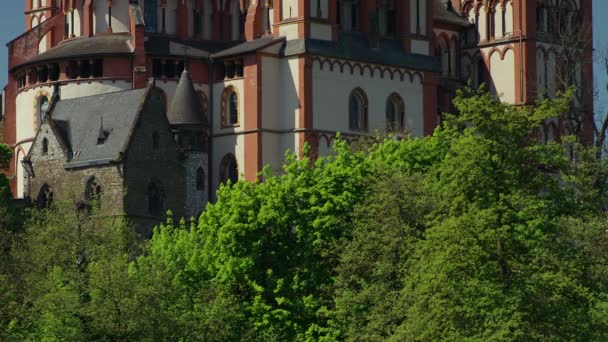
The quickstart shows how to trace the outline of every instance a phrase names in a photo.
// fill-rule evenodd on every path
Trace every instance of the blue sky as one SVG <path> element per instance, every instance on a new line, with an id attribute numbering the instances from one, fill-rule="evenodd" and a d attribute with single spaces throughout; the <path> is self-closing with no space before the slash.
<path id="1" fill-rule="evenodd" d="M 0 90 L 6 84 L 7 76 L 7 56 L 6 43 L 24 31 L 25 25 L 23 12 L 24 10 L 25 1 L 21 0 L 2 0 L 3 5 L 0 14 L 0 40 L 1 44 L 0 55 Z M 608 0 L 593 0 L 594 28 L 594 32 L 595 48 L 598 53 L 603 51 L 605 55 L 608 50 L 608 20 L 604 19 L 608 12 Z M 598 58 L 595 69 L 596 85 L 596 89 L 599 88 L 601 97 L 595 101 L 596 105 L 596 112 L 605 113 L 608 109 L 608 96 L 605 90 L 606 80 L 606 73 Z"/>

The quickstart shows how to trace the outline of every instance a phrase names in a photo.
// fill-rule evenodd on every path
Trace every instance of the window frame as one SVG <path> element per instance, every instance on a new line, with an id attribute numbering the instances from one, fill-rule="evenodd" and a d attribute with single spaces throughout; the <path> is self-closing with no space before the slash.
<path id="1" fill-rule="evenodd" d="M 405 131 L 405 104 L 402 97 L 398 93 L 394 92 L 387 97 L 385 110 L 386 130 L 388 132 L 395 133 L 399 133 Z M 394 113 L 395 117 L 393 121 L 390 121 L 389 114 L 389 107 L 396 111 Z"/>
<path id="2" fill-rule="evenodd" d="M 224 89 L 221 100 L 221 128 L 225 128 L 236 127 L 240 126 L 241 120 L 241 113 L 240 96 L 238 91 L 236 87 L 230 85 Z M 233 101 L 233 95 L 236 98 Z M 233 110 L 237 112 L 233 114 Z M 234 121 L 234 117 L 236 120 Z"/>
<path id="3" fill-rule="evenodd" d="M 348 126 L 350 131 L 355 132 L 368 132 L 368 102 L 366 93 L 360 88 L 355 88 L 350 94 L 348 100 Z M 353 121 L 354 117 L 353 106 L 354 103 L 358 103 L 360 107 L 356 114 L 356 127 Z"/>

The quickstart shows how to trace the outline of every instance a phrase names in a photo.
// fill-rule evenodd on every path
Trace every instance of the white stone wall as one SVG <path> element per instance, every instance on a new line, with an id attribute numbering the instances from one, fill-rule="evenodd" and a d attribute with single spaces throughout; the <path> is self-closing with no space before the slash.
<path id="1" fill-rule="evenodd" d="M 487 14 L 484 6 L 480 6 L 477 18 L 478 22 L 477 24 L 478 32 L 478 36 L 480 39 L 482 41 L 487 39 L 487 24 L 488 26 L 487 18 Z"/>
<path id="2" fill-rule="evenodd" d="M 509 49 L 504 52 L 504 59 L 501 59 L 501 52 L 494 52 L 490 58 L 491 77 L 494 88 L 496 94 L 500 96 L 501 101 L 508 103 L 515 103 L 515 58 L 513 50 Z"/>
<path id="3" fill-rule="evenodd" d="M 65 85 L 61 86 L 61 99 L 67 99 L 74 98 L 93 95 L 120 91 L 132 89 L 132 85 L 130 81 L 112 81 L 109 80 L 105 81 L 90 81 L 92 82 L 83 81 L 79 84 L 75 82 L 71 82 Z"/>
<path id="4" fill-rule="evenodd" d="M 38 117 L 38 102 L 41 96 L 46 96 L 49 101 L 50 101 L 53 94 L 53 90 L 51 86 L 40 86 L 23 91 L 17 94 L 16 101 L 16 140 L 17 142 L 33 138 L 37 129 L 40 124 Z"/>
<path id="5" fill-rule="evenodd" d="M 38 112 L 38 104 L 41 97 L 45 95 L 50 102 L 53 95 L 53 86 L 38 86 L 18 93 L 16 99 L 16 142 L 24 142 L 19 145 L 26 153 L 30 150 L 31 143 L 26 141 L 34 138 L 40 124 Z M 60 90 L 62 99 L 66 99 L 132 89 L 130 81 L 92 81 L 91 83 L 83 82 L 79 84 L 74 82 L 61 86 Z M 17 178 L 18 197 L 23 196 L 23 172 L 21 162 L 25 154 L 17 154 L 16 160 L 18 173 Z M 21 176 L 18 175 L 21 171 Z"/>
<path id="6" fill-rule="evenodd" d="M 114 1 L 112 7 L 112 20 L 111 24 L 112 28 L 112 32 L 116 33 L 125 32 L 129 32 L 129 7 L 128 1 Z M 95 1 L 94 5 L 93 26 L 95 30 L 95 33 L 102 33 L 107 32 L 109 24 L 107 1 Z"/>
<path id="7" fill-rule="evenodd" d="M 362 76 L 356 66 L 353 74 L 347 65 L 342 73 L 337 65 L 332 72 L 326 62 L 322 70 L 320 63 L 315 61 L 313 65 L 313 96 L 315 100 L 313 104 L 314 111 L 313 122 L 315 129 L 331 131 L 349 132 L 349 95 L 356 88 L 361 88 L 367 96 L 368 102 L 368 122 L 369 132 L 373 134 L 376 130 L 383 132 L 386 126 L 386 101 L 393 92 L 399 94 L 405 103 L 405 126 L 415 136 L 423 136 L 423 91 L 422 80 L 419 75 L 415 75 L 412 82 L 408 75 L 402 82 L 398 76 L 392 80 L 387 72 L 383 78 L 377 70 L 373 76 L 366 67 Z"/>
<path id="8" fill-rule="evenodd" d="M 280 172 L 284 159 L 285 150 L 296 151 L 295 134 L 291 133 L 296 127 L 296 118 L 299 112 L 298 87 L 298 67 L 299 63 L 297 58 L 285 59 L 270 57 L 262 57 L 262 74 L 262 125 L 264 129 L 277 132 L 263 132 L 263 165 L 270 165 L 275 172 Z"/>
<path id="9" fill-rule="evenodd" d="M 283 24 L 279 27 L 279 35 L 284 36 L 285 36 L 287 40 L 291 40 L 298 39 L 299 37 L 298 24 L 294 22 L 295 23 L 291 23 Z"/>
<path id="10" fill-rule="evenodd" d="M 299 16 L 298 10 L 299 8 L 298 1 L 304 1 L 302 0 L 283 0 L 282 9 L 282 18 L 284 19 L 295 18 Z"/>
<path id="11" fill-rule="evenodd" d="M 426 40 L 422 40 L 412 39 L 411 42 L 411 52 L 415 54 L 428 55 L 429 55 L 429 42 Z"/>

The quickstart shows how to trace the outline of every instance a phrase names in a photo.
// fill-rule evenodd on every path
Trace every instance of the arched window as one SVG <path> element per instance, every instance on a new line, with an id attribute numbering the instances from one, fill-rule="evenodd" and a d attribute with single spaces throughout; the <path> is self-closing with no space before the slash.
<path id="1" fill-rule="evenodd" d="M 148 213 L 153 216 L 160 216 L 164 213 L 165 209 L 165 195 L 163 187 L 161 182 L 157 179 L 152 179 L 148 185 L 146 199 L 147 197 L 147 203 Z"/>
<path id="2" fill-rule="evenodd" d="M 45 137 L 42 141 L 42 154 L 44 155 L 48 154 L 48 139 L 46 138 Z"/>
<path id="3" fill-rule="evenodd" d="M 39 125 L 41 125 L 44 119 L 47 110 L 49 105 L 49 101 L 47 97 L 43 95 L 39 97 L 38 102 L 37 111 L 38 109 L 38 115 Z"/>
<path id="4" fill-rule="evenodd" d="M 238 173 L 238 167 L 236 159 L 233 154 L 227 154 L 222 160 L 220 167 L 220 183 L 226 184 L 229 180 L 233 184 L 237 183 L 239 178 Z"/>
<path id="5" fill-rule="evenodd" d="M 85 200 L 99 202 L 101 198 L 102 190 L 102 188 L 98 180 L 93 176 L 87 181 L 85 191 Z"/>
<path id="6" fill-rule="evenodd" d="M 236 89 L 232 87 L 227 87 L 222 95 L 222 126 L 225 127 L 237 125 L 239 124 L 239 97 Z"/>
<path id="7" fill-rule="evenodd" d="M 158 150 L 160 145 L 160 137 L 158 132 L 156 130 L 152 135 L 152 146 L 154 150 Z"/>
<path id="8" fill-rule="evenodd" d="M 452 59 L 451 54 L 449 43 L 444 37 L 438 37 L 438 44 L 436 49 L 436 53 L 440 60 L 442 69 L 442 77 L 447 77 L 451 75 L 452 68 L 451 63 Z"/>
<path id="9" fill-rule="evenodd" d="M 37 207 L 40 209 L 44 209 L 50 207 L 52 203 L 53 199 L 53 194 L 52 190 L 48 184 L 44 184 L 41 188 L 38 195 L 37 200 Z"/>
<path id="10" fill-rule="evenodd" d="M 232 124 L 236 124 L 239 122 L 238 103 L 238 97 L 236 93 L 237 92 L 232 92 L 229 97 L 229 105 L 228 103 L 229 109 L 229 123 Z"/>
<path id="11" fill-rule="evenodd" d="M 197 190 L 201 191 L 205 190 L 205 172 L 203 168 L 201 167 L 200 166 L 197 170 L 196 175 L 196 186 Z"/>
<path id="12" fill-rule="evenodd" d="M 482 57 L 481 56 L 476 59 L 474 69 L 473 86 L 476 88 L 480 87 L 485 81 L 485 71 L 486 73 L 485 63 Z"/>
<path id="13" fill-rule="evenodd" d="M 401 132 L 405 130 L 405 113 L 404 104 L 402 98 L 398 94 L 394 93 L 387 98 L 386 107 L 386 128 L 388 132 Z"/>
<path id="14" fill-rule="evenodd" d="M 367 99 L 364 93 L 359 87 L 351 92 L 349 100 L 349 129 L 352 131 L 367 131 Z"/>

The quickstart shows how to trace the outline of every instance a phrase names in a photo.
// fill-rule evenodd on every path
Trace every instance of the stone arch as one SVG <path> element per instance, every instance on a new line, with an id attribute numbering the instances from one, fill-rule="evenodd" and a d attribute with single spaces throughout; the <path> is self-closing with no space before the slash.
<path id="1" fill-rule="evenodd" d="M 442 77 L 449 77 L 452 73 L 452 68 L 451 64 L 452 60 L 452 53 L 449 42 L 449 37 L 443 32 L 437 37 L 435 46 L 436 50 L 436 54 L 439 58 L 441 63 L 441 69 L 442 69 L 441 73 Z"/>
<path id="2" fill-rule="evenodd" d="M 377 74 L 378 74 L 380 78 L 384 78 L 384 73 L 383 68 L 380 67 L 376 65 L 372 67 L 372 77 L 373 77 Z"/>
<path id="3" fill-rule="evenodd" d="M 162 183 L 157 177 L 152 177 L 148 183 L 146 190 L 146 206 L 148 214 L 152 216 L 160 216 L 164 215 L 166 208 L 166 197 L 164 188 Z"/>
<path id="4" fill-rule="evenodd" d="M 387 97 L 385 107 L 386 131 L 391 132 L 402 133 L 405 129 L 405 104 L 401 96 L 398 93 L 394 92 Z"/>
<path id="5" fill-rule="evenodd" d="M 40 90 L 37 95 L 35 101 L 34 116 L 34 128 L 39 128 L 42 123 L 44 119 L 45 114 L 49 107 L 50 103 L 50 94 L 45 90 Z"/>
<path id="6" fill-rule="evenodd" d="M 344 68 L 344 65 L 338 61 L 336 60 L 335 60 L 330 63 L 330 70 L 335 70 L 335 68 L 336 64 L 339 68 L 340 72 L 343 72 Z"/>
<path id="7" fill-rule="evenodd" d="M 357 87 L 350 92 L 349 99 L 349 130 L 354 131 L 362 132 L 367 131 L 368 127 L 368 100 L 367 95 L 363 89 L 359 87 Z"/>
<path id="8" fill-rule="evenodd" d="M 238 182 L 239 176 L 238 161 L 237 163 L 236 157 L 231 153 L 227 153 L 222 159 L 220 166 L 220 184 L 227 184 L 229 180 L 232 185 Z"/>
<path id="9" fill-rule="evenodd" d="M 44 209 L 49 208 L 52 204 L 54 195 L 51 187 L 46 183 L 44 183 L 41 187 L 38 193 L 37 198 L 37 205 L 38 209 Z"/>
<path id="10" fill-rule="evenodd" d="M 91 202 L 100 202 L 103 191 L 103 188 L 97 177 L 91 176 L 87 181 L 85 185 L 84 197 L 86 201 Z"/>
<path id="11" fill-rule="evenodd" d="M 237 88 L 229 84 L 224 90 L 221 97 L 221 123 L 222 127 L 228 127 L 238 125 L 240 122 L 241 111 L 240 108 L 240 97 Z"/>

